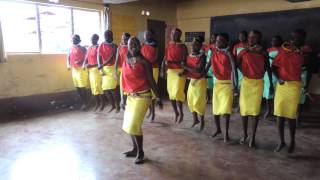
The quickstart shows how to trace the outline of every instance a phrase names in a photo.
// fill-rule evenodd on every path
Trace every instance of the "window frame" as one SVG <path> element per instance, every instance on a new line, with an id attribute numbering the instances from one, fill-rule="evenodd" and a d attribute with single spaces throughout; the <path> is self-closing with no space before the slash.
<path id="1" fill-rule="evenodd" d="M 41 54 L 45 55 L 49 54 L 68 54 L 65 52 L 51 52 L 53 53 L 45 52 L 44 54 L 43 49 L 43 47 L 41 29 L 41 24 L 40 15 L 39 6 L 58 7 L 62 7 L 67 9 L 70 11 L 71 15 L 71 30 L 70 28 L 71 34 L 74 34 L 75 31 L 74 26 L 74 16 L 73 11 L 76 10 L 80 10 L 90 12 L 97 12 L 99 15 L 99 31 L 96 33 L 100 33 L 102 32 L 103 22 L 102 23 L 103 15 L 103 10 L 86 8 L 58 4 L 48 3 L 35 2 L 27 1 L 19 1 L 13 0 L 15 1 L 4 0 L 4 1 L 17 3 L 26 4 L 32 4 L 35 6 L 36 10 L 37 26 L 38 36 L 39 50 L 34 52 L 18 52 L 20 51 L 14 52 L 9 52 L 5 51 L 6 54 L 10 55 L 29 54 Z"/>

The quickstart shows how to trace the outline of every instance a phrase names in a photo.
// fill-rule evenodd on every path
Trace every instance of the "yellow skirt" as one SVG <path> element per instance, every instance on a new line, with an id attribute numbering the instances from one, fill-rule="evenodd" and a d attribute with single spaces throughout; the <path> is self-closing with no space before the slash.
<path id="1" fill-rule="evenodd" d="M 276 116 L 283 117 L 291 119 L 296 119 L 297 115 L 297 111 L 300 99 L 301 93 L 301 86 L 302 86 L 301 82 L 297 81 L 293 81 L 289 82 L 286 81 L 282 86 L 278 82 L 277 84 L 274 102 L 274 115 Z"/>
<path id="2" fill-rule="evenodd" d="M 195 112 L 200 115 L 202 116 L 205 114 L 206 106 L 206 96 L 207 84 L 207 80 L 204 78 L 200 79 L 191 79 L 188 87 L 187 96 L 187 101 L 190 112 Z"/>
<path id="3" fill-rule="evenodd" d="M 89 77 L 91 90 L 93 95 L 98 95 L 103 94 L 102 85 L 102 77 L 98 69 L 98 68 L 94 67 L 96 68 L 89 68 Z"/>
<path id="4" fill-rule="evenodd" d="M 130 135 L 135 135 L 140 136 L 143 134 L 142 129 L 142 124 L 144 120 L 145 115 L 151 102 L 151 94 L 152 93 L 149 92 L 141 94 L 142 97 L 138 96 L 133 97 L 135 96 L 128 95 L 124 114 L 124 119 L 122 127 L 123 130 Z"/>
<path id="5" fill-rule="evenodd" d="M 87 69 L 79 68 L 72 68 L 72 76 L 73 82 L 75 87 L 80 88 L 85 88 L 89 87 L 89 82 L 88 71 Z"/>
<path id="6" fill-rule="evenodd" d="M 233 97 L 233 91 L 232 84 L 231 80 L 220 80 L 216 79 L 213 90 L 212 102 L 213 114 L 216 115 L 223 115 L 230 114 L 232 113 Z"/>
<path id="7" fill-rule="evenodd" d="M 104 66 L 102 70 L 103 74 L 102 79 L 102 89 L 104 90 L 108 90 L 115 89 L 117 85 L 117 80 L 115 78 L 114 73 L 115 75 L 115 70 L 113 65 L 111 66 Z"/>
<path id="8" fill-rule="evenodd" d="M 169 95 L 169 99 L 183 102 L 185 101 L 185 94 L 184 90 L 186 81 L 186 79 L 183 75 L 182 77 L 178 76 L 178 72 L 179 73 L 183 71 L 183 69 L 168 69 L 167 72 L 167 90 Z"/>
<path id="9" fill-rule="evenodd" d="M 260 114 L 263 89 L 264 84 L 263 83 L 263 79 L 250 79 L 246 77 L 243 77 L 241 84 L 240 93 L 240 115 L 243 116 L 257 116 Z"/>
<path id="10" fill-rule="evenodd" d="M 159 73 L 159 68 L 153 68 L 153 77 L 156 83 L 158 83 Z M 152 92 L 152 99 L 155 99 L 156 97 L 153 91 Z"/>

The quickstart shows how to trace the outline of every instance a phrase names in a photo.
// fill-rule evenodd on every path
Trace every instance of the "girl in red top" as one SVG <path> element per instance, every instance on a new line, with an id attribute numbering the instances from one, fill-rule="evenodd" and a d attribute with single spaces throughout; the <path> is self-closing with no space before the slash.
<path id="1" fill-rule="evenodd" d="M 100 106 L 100 111 L 102 111 L 103 110 L 105 106 L 105 102 L 102 87 L 102 77 L 98 69 L 98 65 L 97 58 L 99 44 L 98 46 L 99 35 L 95 34 L 91 37 L 92 44 L 93 45 L 89 47 L 87 53 L 85 60 L 85 67 L 89 69 L 89 77 L 91 89 L 92 93 L 95 98 L 96 102 L 95 109 L 96 111 Z"/>
<path id="2" fill-rule="evenodd" d="M 158 51 L 157 43 L 154 39 L 154 32 L 150 30 L 147 30 L 144 34 L 144 38 L 145 42 L 142 45 L 141 49 L 141 53 L 146 60 L 149 61 L 150 64 L 152 64 L 153 70 L 153 77 L 156 83 L 158 83 L 159 74 L 159 70 Z M 153 96 L 151 105 L 150 105 L 149 109 L 149 113 L 147 117 L 151 118 L 150 119 L 150 122 L 153 122 L 155 118 L 155 96 L 153 92 L 152 94 Z M 159 104 L 162 105 L 162 103 Z M 159 107 L 162 108 L 162 106 Z"/>
<path id="3" fill-rule="evenodd" d="M 119 79 L 119 75 L 121 75 L 122 69 L 122 65 L 126 58 L 128 50 L 128 41 L 130 37 L 130 34 L 128 33 L 123 33 L 121 38 L 121 42 L 117 50 L 116 57 L 115 67 L 115 71 L 116 79 L 119 80 L 120 87 L 120 95 L 121 99 L 120 105 L 124 110 L 126 97 L 123 93 L 121 82 L 121 78 Z M 123 98 L 124 101 L 122 101 Z"/>
<path id="4" fill-rule="evenodd" d="M 221 134 L 220 119 L 221 116 L 225 116 L 226 122 L 224 138 L 224 142 L 229 141 L 229 132 L 228 134 L 230 116 L 232 112 L 232 108 L 233 102 L 234 91 L 237 91 L 236 87 L 236 81 L 235 76 L 236 70 L 235 61 L 233 56 L 228 47 L 228 43 L 229 37 L 227 33 L 218 34 L 216 42 L 216 48 L 212 50 L 212 54 L 208 65 L 212 67 L 214 75 L 216 79 L 215 81 L 213 95 L 212 104 L 213 112 L 217 130 L 211 137 L 215 137 L 220 134 Z"/>
<path id="5" fill-rule="evenodd" d="M 263 79 L 265 71 L 267 70 L 269 76 L 270 84 L 270 91 L 273 92 L 272 78 L 272 74 L 266 52 L 263 51 L 260 43 L 262 36 L 261 32 L 255 30 L 251 30 L 249 34 L 248 43 L 248 48 L 244 49 L 240 53 L 237 57 L 238 66 L 242 73 L 243 77 L 241 84 L 240 97 L 240 115 L 242 116 L 244 137 L 240 141 L 241 144 L 245 144 L 248 136 L 247 132 L 248 120 L 248 116 L 253 116 L 253 128 L 252 137 L 249 143 L 249 147 L 255 147 L 255 137 L 258 124 L 259 120 L 259 116 L 261 108 L 261 104 L 263 91 Z"/>
<path id="6" fill-rule="evenodd" d="M 189 108 L 193 115 L 194 122 L 192 128 L 199 123 L 201 132 L 204 128 L 205 123 L 204 120 L 204 116 L 206 108 L 206 95 L 207 81 L 205 77 L 205 73 L 206 59 L 205 53 L 201 50 L 203 39 L 198 37 L 193 40 L 192 47 L 192 52 L 187 58 L 186 63 L 187 64 L 183 65 L 184 71 L 178 75 L 186 75 L 190 80 L 187 95 L 187 101 Z M 198 117 L 198 116 L 200 117 L 200 122 Z"/>
<path id="7" fill-rule="evenodd" d="M 119 104 L 116 95 L 117 80 L 115 77 L 115 73 L 114 67 L 117 48 L 117 47 L 118 46 L 113 43 L 113 35 L 112 31 L 108 30 L 104 32 L 105 42 L 101 43 L 98 50 L 98 58 L 99 56 L 98 64 L 98 68 L 101 69 L 103 77 L 102 78 L 102 90 L 103 88 L 105 94 L 108 98 L 110 101 L 112 105 L 111 109 L 108 111 L 110 112 L 116 108 L 116 112 L 119 112 L 120 110 Z"/>
<path id="8" fill-rule="evenodd" d="M 128 46 L 128 54 L 126 60 L 123 64 L 122 68 L 123 70 L 121 78 L 122 78 L 122 83 L 123 91 L 128 95 L 127 102 L 124 114 L 124 119 L 122 129 L 131 136 L 132 141 L 133 145 L 133 150 L 124 153 L 126 157 L 136 157 L 135 163 L 140 164 L 144 162 L 143 139 L 143 135 L 141 127 L 146 113 L 151 102 L 151 90 L 154 92 L 156 97 L 158 97 L 158 92 L 157 87 L 152 75 L 152 65 L 142 56 L 140 51 L 141 47 L 140 42 L 137 37 L 133 37 L 129 39 Z"/>
<path id="9" fill-rule="evenodd" d="M 274 104 L 274 115 L 277 116 L 278 128 L 280 137 L 280 141 L 275 151 L 278 152 L 285 146 L 284 131 L 285 124 L 285 120 L 288 120 L 290 132 L 291 141 L 288 149 L 288 153 L 293 153 L 295 148 L 295 140 L 296 122 L 298 105 L 300 100 L 301 94 L 301 89 L 306 87 L 302 87 L 301 78 L 302 68 L 308 63 L 305 61 L 304 54 L 303 49 L 302 49 L 304 41 L 306 35 L 304 30 L 298 29 L 291 34 L 291 38 L 290 42 L 283 44 L 281 49 L 278 55 L 275 59 L 272 64 L 273 71 L 278 80 L 275 97 Z"/>
<path id="10" fill-rule="evenodd" d="M 182 30 L 176 28 L 172 30 L 171 37 L 171 42 L 167 45 L 164 60 L 162 64 L 162 68 L 161 77 L 164 77 L 165 71 L 167 74 L 167 89 L 171 103 L 175 113 L 175 122 L 181 123 L 183 120 L 183 108 L 182 104 L 185 100 L 185 92 L 184 92 L 186 80 L 184 76 L 177 75 L 183 71 L 182 66 L 185 63 L 188 51 L 186 46 L 181 41 Z"/>
<path id="11" fill-rule="evenodd" d="M 88 100 L 88 96 L 86 88 L 88 87 L 88 70 L 84 68 L 83 69 L 83 65 L 85 60 L 86 53 L 86 49 L 80 45 L 81 40 L 79 35 L 73 35 L 72 40 L 73 45 L 72 46 L 69 51 L 69 52 L 67 60 L 67 68 L 68 70 L 72 69 L 72 77 L 74 85 L 76 88 L 82 102 L 81 110 L 87 109 Z"/>

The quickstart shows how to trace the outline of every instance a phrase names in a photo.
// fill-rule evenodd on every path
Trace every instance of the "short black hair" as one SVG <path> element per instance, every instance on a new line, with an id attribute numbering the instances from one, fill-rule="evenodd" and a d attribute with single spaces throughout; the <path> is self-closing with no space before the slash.
<path id="1" fill-rule="evenodd" d="M 229 41 L 229 34 L 227 33 L 220 33 L 216 35 L 219 36 L 220 36 L 224 38 L 225 39 L 227 40 L 225 41 Z"/>
<path id="2" fill-rule="evenodd" d="M 129 39 L 131 35 L 129 33 L 125 32 L 122 34 L 128 39 Z"/>
<path id="3" fill-rule="evenodd" d="M 272 37 L 276 39 L 282 44 L 283 42 L 283 40 L 281 36 L 280 35 L 276 35 Z"/>
<path id="4" fill-rule="evenodd" d="M 204 42 L 204 37 L 202 36 L 196 36 L 194 39 L 199 42 L 202 43 Z"/>
<path id="5" fill-rule="evenodd" d="M 246 37 L 248 37 L 248 32 L 246 31 L 242 31 L 238 34 L 242 34 Z"/>
<path id="6" fill-rule="evenodd" d="M 260 40 L 262 37 L 262 33 L 258 30 L 252 29 L 254 30 L 249 31 L 259 36 Z"/>
<path id="7" fill-rule="evenodd" d="M 295 33 L 296 33 L 300 35 L 304 38 L 306 38 L 307 34 L 305 30 L 301 28 L 297 28 L 299 29 L 296 29 L 292 32 Z"/>
<path id="8" fill-rule="evenodd" d="M 107 30 L 104 32 L 104 36 L 108 35 L 112 35 L 113 37 L 113 32 L 111 30 Z"/>
<path id="9" fill-rule="evenodd" d="M 181 29 L 178 28 L 174 29 L 180 33 L 182 33 Z"/>

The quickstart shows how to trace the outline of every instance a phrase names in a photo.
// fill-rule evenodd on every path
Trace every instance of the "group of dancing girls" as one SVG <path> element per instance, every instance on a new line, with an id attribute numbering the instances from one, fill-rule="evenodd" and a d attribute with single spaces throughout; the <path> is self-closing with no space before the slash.
<path id="1" fill-rule="evenodd" d="M 135 163 L 140 164 L 144 162 L 142 123 L 149 108 L 151 122 L 155 117 L 155 101 L 160 102 L 157 84 L 160 68 L 160 76 L 167 79 L 167 89 L 174 112 L 176 123 L 181 123 L 183 119 L 183 103 L 186 99 L 190 111 L 193 115 L 193 127 L 200 123 L 200 130 L 204 129 L 205 123 L 204 118 L 207 99 L 207 83 L 213 80 L 212 109 L 217 130 L 212 134 L 213 138 L 222 133 L 220 125 L 220 118 L 224 116 L 225 124 L 224 142 L 229 142 L 229 124 L 235 94 L 240 94 L 239 103 L 240 113 L 243 123 L 243 137 L 240 141 L 240 145 L 248 143 L 249 147 L 255 147 L 255 137 L 258 125 L 262 99 L 263 96 L 269 100 L 275 89 L 274 104 L 274 114 L 277 118 L 280 142 L 274 151 L 278 152 L 285 146 L 284 135 L 284 122 L 288 120 L 291 138 L 288 153 L 294 152 L 296 123 L 302 88 L 305 93 L 308 83 L 302 84 L 301 77 L 304 69 L 308 64 L 308 49 L 304 43 L 306 36 L 305 30 L 298 29 L 291 33 L 291 39 L 284 44 L 277 35 L 272 40 L 272 47 L 265 51 L 261 45 L 262 34 L 258 31 L 241 32 L 239 37 L 240 43 L 235 45 L 233 49 L 229 48 L 229 37 L 227 33 L 214 34 L 211 38 L 211 45 L 204 49 L 202 36 L 193 39 L 190 55 L 186 46 L 181 40 L 182 31 L 176 27 L 171 33 L 171 41 L 167 44 L 164 58 L 161 65 L 157 56 L 157 45 L 152 31 L 146 31 L 144 37 L 145 42 L 141 43 L 137 37 L 130 37 L 129 33 L 124 33 L 119 47 L 113 43 L 113 33 L 109 30 L 104 32 L 105 41 L 98 46 L 99 35 L 92 35 L 92 46 L 87 50 L 80 46 L 80 38 L 77 34 L 72 37 L 73 44 L 68 55 L 68 69 L 72 68 L 72 75 L 75 86 L 83 102 L 83 107 L 87 107 L 88 101 L 86 89 L 89 85 L 96 100 L 96 109 L 104 110 L 105 99 L 111 100 L 111 110 L 115 109 L 118 113 L 121 106 L 125 109 L 122 129 L 131 136 L 133 146 L 132 150 L 124 153 L 126 157 L 136 157 Z M 249 141 L 247 130 L 249 117 L 253 117 L 252 130 L 252 135 Z M 120 84 L 121 94 L 121 103 L 118 102 L 116 95 L 118 83 Z M 185 93 L 186 79 L 190 79 L 186 97 Z M 211 71 L 211 78 L 206 74 Z M 271 103 L 267 101 L 268 107 Z"/>

